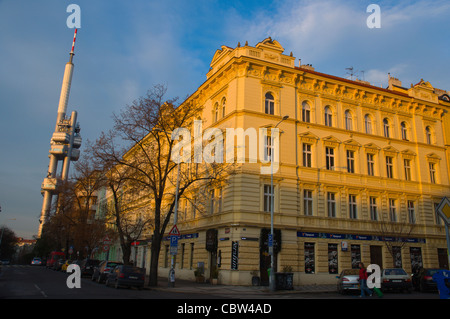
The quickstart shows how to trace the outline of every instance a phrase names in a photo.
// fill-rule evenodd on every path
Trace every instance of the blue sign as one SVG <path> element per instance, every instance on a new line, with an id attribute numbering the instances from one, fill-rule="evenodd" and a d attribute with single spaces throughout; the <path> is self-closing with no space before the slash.
<path id="1" fill-rule="evenodd" d="M 170 235 L 170 254 L 173 255 L 177 255 L 178 245 L 178 236 L 176 236 L 172 235 L 171 237 Z"/>
<path id="2" fill-rule="evenodd" d="M 273 247 L 273 238 L 272 234 L 268 234 L 268 245 L 269 247 Z"/>

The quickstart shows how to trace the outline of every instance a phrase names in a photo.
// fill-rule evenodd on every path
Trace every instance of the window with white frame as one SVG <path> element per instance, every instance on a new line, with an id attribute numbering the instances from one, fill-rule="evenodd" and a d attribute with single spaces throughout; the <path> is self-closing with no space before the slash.
<path id="1" fill-rule="evenodd" d="M 409 159 L 404 159 L 404 168 L 405 180 L 410 181 L 411 181 L 411 160 Z"/>
<path id="2" fill-rule="evenodd" d="M 302 118 L 303 122 L 311 123 L 310 122 L 310 114 L 311 112 L 309 104 L 305 101 L 302 104 Z"/>
<path id="3" fill-rule="evenodd" d="M 326 147 L 326 169 L 329 170 L 334 170 L 335 164 L 334 152 L 334 148 L 330 147 Z"/>
<path id="4" fill-rule="evenodd" d="M 409 200 L 408 203 L 408 213 L 409 221 L 411 224 L 415 224 L 416 219 L 415 212 L 415 206 L 414 201 Z"/>
<path id="5" fill-rule="evenodd" d="M 355 152 L 351 150 L 348 150 L 346 151 L 347 155 L 347 172 L 350 173 L 355 173 Z"/>
<path id="6" fill-rule="evenodd" d="M 364 118 L 365 129 L 365 133 L 368 134 L 372 134 L 372 122 L 371 118 L 369 114 L 366 114 Z"/>
<path id="7" fill-rule="evenodd" d="M 273 95 L 269 92 L 265 94 L 265 113 L 268 114 L 273 115 L 274 113 L 274 103 L 275 101 Z"/>
<path id="8" fill-rule="evenodd" d="M 393 157 L 389 156 L 386 156 L 386 170 L 387 178 L 393 178 L 394 175 L 392 174 L 394 173 L 393 168 Z"/>
<path id="9" fill-rule="evenodd" d="M 328 192 L 327 195 L 327 201 L 328 217 L 335 218 L 336 216 L 336 194 L 331 192 Z"/>
<path id="10" fill-rule="evenodd" d="M 387 118 L 386 118 L 384 119 L 383 120 L 383 127 L 384 137 L 389 138 L 390 136 L 390 129 L 389 122 Z"/>
<path id="11" fill-rule="evenodd" d="M 408 140 L 407 127 L 405 122 L 401 122 L 401 136 L 403 140 Z"/>
<path id="12" fill-rule="evenodd" d="M 367 154 L 367 163 L 368 175 L 373 176 L 374 176 L 374 169 L 375 165 L 374 158 L 374 154 L 368 153 Z"/>
<path id="13" fill-rule="evenodd" d="M 226 100 L 224 97 L 222 100 L 222 118 L 224 118 L 226 114 Z"/>
<path id="14" fill-rule="evenodd" d="M 217 102 L 214 107 L 214 122 L 217 122 L 219 119 L 219 106 Z"/>
<path id="15" fill-rule="evenodd" d="M 356 195 L 349 194 L 349 215 L 350 219 L 357 219 L 357 210 Z"/>
<path id="16" fill-rule="evenodd" d="M 352 115 L 350 111 L 348 110 L 346 110 L 345 113 L 345 129 L 348 130 L 352 130 Z"/>
<path id="17" fill-rule="evenodd" d="M 305 216 L 312 216 L 313 214 L 313 204 L 312 191 L 310 190 L 304 190 L 303 194 L 304 196 L 303 195 L 304 208 L 303 206 Z"/>
<path id="18" fill-rule="evenodd" d="M 264 159 L 267 163 L 267 161 L 271 161 L 272 151 L 273 151 L 272 144 L 272 137 L 271 135 L 267 135 L 265 138 L 264 156 Z"/>
<path id="19" fill-rule="evenodd" d="M 390 221 L 393 222 L 397 222 L 397 215 L 396 210 L 395 199 L 389 199 L 389 211 Z"/>
<path id="20" fill-rule="evenodd" d="M 264 212 L 271 212 L 271 207 L 273 198 L 272 193 L 272 189 L 271 185 L 264 185 L 264 193 L 263 198 L 264 204 L 263 202 L 264 208 Z"/>
<path id="21" fill-rule="evenodd" d="M 429 144 L 433 143 L 432 142 L 431 131 L 431 129 L 428 125 L 425 130 L 426 143 Z"/>
<path id="22" fill-rule="evenodd" d="M 376 221 L 378 220 L 377 203 L 377 198 L 371 196 L 369 200 L 370 202 L 370 216 L 371 220 Z"/>
<path id="23" fill-rule="evenodd" d="M 303 166 L 306 167 L 311 167 L 312 165 L 312 157 L 311 144 L 309 144 L 303 143 Z"/>
<path id="24" fill-rule="evenodd" d="M 430 182 L 434 184 L 436 183 L 436 168 L 435 163 L 429 163 L 429 170 L 430 178 Z"/>
<path id="25" fill-rule="evenodd" d="M 329 106 L 326 106 L 324 110 L 325 120 L 324 122 L 326 126 L 332 127 L 332 112 Z"/>

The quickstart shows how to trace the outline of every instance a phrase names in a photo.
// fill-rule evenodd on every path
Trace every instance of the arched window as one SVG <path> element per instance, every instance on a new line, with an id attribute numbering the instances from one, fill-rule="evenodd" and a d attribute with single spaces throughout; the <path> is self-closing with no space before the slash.
<path id="1" fill-rule="evenodd" d="M 273 115 L 274 113 L 274 99 L 273 95 L 269 92 L 265 94 L 265 113 Z"/>
<path id="2" fill-rule="evenodd" d="M 408 140 L 407 131 L 407 127 L 405 122 L 401 122 L 401 136 L 403 140 Z"/>
<path id="3" fill-rule="evenodd" d="M 331 107 L 326 106 L 324 111 L 325 117 L 325 124 L 326 126 L 330 126 L 331 128 L 332 124 L 332 112 L 330 108 Z"/>
<path id="4" fill-rule="evenodd" d="M 306 101 L 302 103 L 302 118 L 303 122 L 310 122 L 310 107 L 309 105 Z"/>
<path id="5" fill-rule="evenodd" d="M 219 119 L 219 107 L 217 102 L 214 107 L 214 122 L 217 122 Z"/>
<path id="6" fill-rule="evenodd" d="M 389 122 L 387 118 L 383 119 L 383 128 L 384 136 L 387 138 L 391 137 L 390 136 L 389 126 Z"/>
<path id="7" fill-rule="evenodd" d="M 222 118 L 224 118 L 226 113 L 226 100 L 224 97 L 222 100 Z"/>
<path id="8" fill-rule="evenodd" d="M 350 111 L 348 110 L 346 110 L 345 113 L 345 126 L 346 130 L 352 130 L 352 116 Z"/>
<path id="9" fill-rule="evenodd" d="M 431 144 L 432 143 L 431 130 L 431 129 L 428 125 L 425 130 L 426 136 L 426 142 L 427 144 Z"/>
<path id="10" fill-rule="evenodd" d="M 364 118 L 365 129 L 365 133 L 368 134 L 372 134 L 372 122 L 371 118 L 369 114 L 366 114 Z"/>

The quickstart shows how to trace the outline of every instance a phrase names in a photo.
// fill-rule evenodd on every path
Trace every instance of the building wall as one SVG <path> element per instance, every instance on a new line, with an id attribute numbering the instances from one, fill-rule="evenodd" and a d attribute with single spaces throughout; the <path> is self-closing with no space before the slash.
<path id="1" fill-rule="evenodd" d="M 276 257 L 278 272 L 285 266 L 292 266 L 295 284 L 334 283 L 336 274 L 329 271 L 329 244 L 336 244 L 337 272 L 352 267 L 352 245 L 358 245 L 361 259 L 366 265 L 371 263 L 371 246 L 381 246 L 382 267 L 393 267 L 394 261 L 380 236 L 406 237 L 411 240 L 401 248 L 401 264 L 408 272 L 412 271 L 411 251 L 419 248 L 423 267 L 438 267 L 437 249 L 446 247 L 443 225 L 438 223 L 433 208 L 449 192 L 449 178 L 442 117 L 447 106 L 435 102 L 432 95 L 421 101 L 417 97 L 421 89 L 430 89 L 421 83 L 412 88 L 414 95 L 406 89 L 386 90 L 355 81 L 351 81 L 322 74 L 308 68 L 292 66 L 295 58 L 283 55 L 278 42 L 267 39 L 254 47 L 223 48 L 216 53 L 207 80 L 192 97 L 204 105 L 203 129 L 213 126 L 224 130 L 231 127 L 253 128 L 274 127 L 285 114 L 290 118 L 280 124 L 280 168 L 274 175 L 275 216 L 274 227 L 281 230 L 282 246 Z M 183 267 L 177 254 L 176 277 L 193 279 L 193 272 L 199 262 L 204 262 L 207 279 L 211 267 L 211 253 L 205 249 L 207 229 L 217 229 L 217 253 L 221 255 L 220 280 L 225 284 L 251 285 L 251 271 L 261 271 L 261 229 L 270 228 L 270 213 L 264 211 L 264 185 L 270 185 L 270 175 L 262 175 L 260 171 L 261 163 L 249 163 L 248 145 L 246 162 L 224 188 L 221 199 L 221 210 L 194 218 L 188 213 L 186 219 L 178 221 L 181 234 L 196 234 L 194 238 L 179 239 L 179 245 L 194 246 L 194 255 L 185 249 Z M 393 198 L 398 224 L 404 219 L 407 231 L 389 234 L 378 231 L 380 220 L 389 218 L 389 203 Z M 305 272 L 305 243 L 314 243 L 314 273 Z M 265 95 L 268 91 L 274 96 L 274 115 L 264 114 Z M 305 216 L 304 190 L 312 191 L 312 216 Z M 302 158 L 303 144 L 311 145 L 311 167 L 305 167 Z M 333 148 L 335 170 L 328 170 L 326 166 L 326 147 Z M 238 269 L 232 269 L 232 242 L 239 242 Z M 349 195 L 355 195 L 358 218 L 349 218 Z M 329 217 L 327 193 L 335 194 L 335 217 Z M 354 151 L 354 173 L 347 172 L 347 151 Z M 216 119 L 214 105 L 221 102 L 226 98 L 226 111 Z M 378 221 L 371 220 L 370 197 L 376 198 Z M 302 121 L 302 102 L 307 102 L 310 108 L 310 122 Z M 325 126 L 325 106 L 332 110 L 332 127 Z M 374 175 L 368 175 L 367 153 L 374 157 Z M 352 129 L 345 128 L 345 110 L 352 113 Z M 393 177 L 387 176 L 386 155 L 392 158 Z M 408 217 L 408 202 L 414 205 L 415 220 L 412 224 Z M 364 116 L 370 114 L 372 133 L 366 134 Z M 169 270 L 164 263 L 164 248 L 160 260 L 160 275 Z M 383 121 L 386 117 L 389 122 L 389 137 L 384 136 Z M 401 136 L 401 122 L 406 122 L 406 139 Z M 405 160 L 409 161 L 410 179 L 405 176 Z M 428 143 L 425 129 L 428 125 L 431 129 L 431 141 Z M 434 164 L 434 182 L 430 178 L 430 163 Z M 344 241 L 349 246 L 346 252 L 341 247 Z M 255 56 L 251 51 L 260 52 L 259 59 Z"/>

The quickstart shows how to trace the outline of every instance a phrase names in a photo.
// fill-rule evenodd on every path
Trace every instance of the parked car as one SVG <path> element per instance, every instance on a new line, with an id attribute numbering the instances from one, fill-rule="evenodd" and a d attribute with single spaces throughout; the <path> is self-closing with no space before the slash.
<path id="1" fill-rule="evenodd" d="M 99 266 L 94 268 L 94 271 L 92 277 L 92 281 L 97 281 L 98 283 L 102 283 L 106 280 L 107 274 L 114 270 L 116 266 L 122 265 L 123 264 L 119 262 L 109 261 L 103 261 L 98 265 Z"/>
<path id="2" fill-rule="evenodd" d="M 42 261 L 41 258 L 36 257 L 31 261 L 31 265 L 36 266 L 40 266 L 42 265 Z"/>
<path id="3" fill-rule="evenodd" d="M 387 268 L 382 271 L 381 276 L 381 288 L 383 291 L 390 290 L 405 290 L 411 294 L 413 288 L 412 283 L 411 276 L 407 274 L 405 270 L 401 268 Z"/>
<path id="4" fill-rule="evenodd" d="M 341 294 L 343 294 L 352 291 L 359 291 L 359 269 L 344 269 L 340 274 L 340 275 L 336 277 L 338 279 L 337 284 L 337 291 Z"/>
<path id="5" fill-rule="evenodd" d="M 432 276 L 439 271 L 444 269 L 434 268 L 421 268 L 417 273 L 413 274 L 412 279 L 412 283 L 415 290 L 418 290 L 422 292 L 427 291 L 437 291 L 437 283 L 433 280 Z"/>
<path id="6" fill-rule="evenodd" d="M 65 254 L 62 252 L 53 251 L 53 253 L 52 251 L 47 259 L 46 264 L 47 269 L 48 268 L 52 268 L 54 267 L 54 263 L 58 260 L 62 258 L 64 259 L 65 258 Z"/>
<path id="7" fill-rule="evenodd" d="M 61 270 L 62 266 L 65 262 L 65 259 L 63 255 L 62 257 L 57 260 L 53 263 L 53 265 L 52 269 L 57 271 Z"/>
<path id="8" fill-rule="evenodd" d="M 66 272 L 67 272 L 67 268 L 71 263 L 72 265 L 73 261 L 68 259 L 68 260 L 65 261 L 63 265 L 62 263 L 61 270 L 61 271 Z"/>
<path id="9" fill-rule="evenodd" d="M 108 274 L 106 280 L 106 286 L 112 285 L 116 288 L 123 286 L 132 287 L 136 287 L 140 289 L 144 288 L 145 276 L 145 268 L 134 267 L 134 266 L 119 265 L 115 267 L 113 271 Z"/>
<path id="10" fill-rule="evenodd" d="M 100 261 L 95 259 L 85 259 L 78 265 L 80 266 L 81 276 L 92 276 L 93 272 L 95 267 L 99 265 Z"/>

